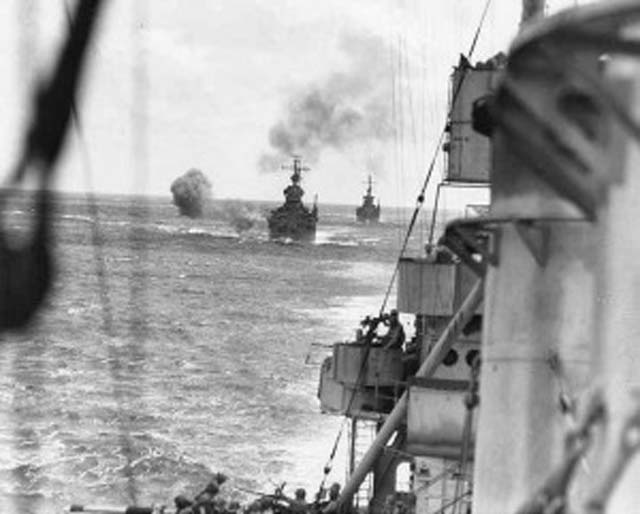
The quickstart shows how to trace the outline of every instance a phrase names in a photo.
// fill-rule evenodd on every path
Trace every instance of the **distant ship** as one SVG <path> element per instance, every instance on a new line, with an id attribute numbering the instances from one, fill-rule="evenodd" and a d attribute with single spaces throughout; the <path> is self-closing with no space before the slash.
<path id="1" fill-rule="evenodd" d="M 291 184 L 283 191 L 285 198 L 285 203 L 276 209 L 272 210 L 268 216 L 269 238 L 274 239 L 281 239 L 288 238 L 298 241 L 314 241 L 318 216 L 317 200 L 314 200 L 313 208 L 309 209 L 301 202 L 304 191 L 300 185 L 302 172 L 310 169 L 302 166 L 302 157 L 294 156 L 292 166 L 283 166 L 284 169 L 292 169 Z"/>
<path id="2" fill-rule="evenodd" d="M 363 202 L 360 207 L 356 208 L 356 217 L 358 222 L 367 223 L 378 223 L 380 216 L 380 204 L 375 205 L 374 200 L 375 198 L 372 193 L 372 178 L 369 174 L 368 181 L 368 185 L 366 193 L 363 197 Z"/>

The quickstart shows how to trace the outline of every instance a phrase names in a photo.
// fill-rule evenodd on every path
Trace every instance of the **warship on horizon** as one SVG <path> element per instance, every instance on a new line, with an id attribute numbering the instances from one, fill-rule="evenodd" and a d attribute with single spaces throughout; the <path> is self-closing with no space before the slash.
<path id="1" fill-rule="evenodd" d="M 363 201 L 362 205 L 356 208 L 356 217 L 358 222 L 365 223 L 375 223 L 379 222 L 380 216 L 380 204 L 378 199 L 378 205 L 374 204 L 375 197 L 372 193 L 372 178 L 369 173 L 368 180 L 368 185 L 366 193 L 363 197 Z"/>
<path id="2" fill-rule="evenodd" d="M 270 239 L 280 239 L 289 238 L 293 240 L 311 242 L 315 240 L 316 228 L 318 218 L 317 197 L 314 201 L 313 207 L 309 209 L 301 202 L 304 191 L 299 184 L 302 178 L 302 172 L 310 169 L 302 165 L 302 158 L 298 156 L 293 156 L 293 162 L 291 166 L 283 165 L 283 169 L 292 169 L 291 184 L 284 189 L 285 203 L 270 212 L 267 219 Z"/>

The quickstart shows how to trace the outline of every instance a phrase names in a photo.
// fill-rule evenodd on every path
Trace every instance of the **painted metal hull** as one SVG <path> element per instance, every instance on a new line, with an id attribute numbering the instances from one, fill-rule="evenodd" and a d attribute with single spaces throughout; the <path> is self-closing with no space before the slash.
<path id="1" fill-rule="evenodd" d="M 286 204 L 270 212 L 268 220 L 269 235 L 270 239 L 284 239 L 288 238 L 296 241 L 311 242 L 315 241 L 317 218 L 314 212 L 301 205 L 294 207 L 294 208 Z"/>
<path id="2" fill-rule="evenodd" d="M 379 222 L 380 216 L 380 207 L 373 204 L 372 199 L 369 203 L 366 202 L 361 206 L 356 209 L 356 217 L 358 222 L 365 223 L 375 223 Z"/>

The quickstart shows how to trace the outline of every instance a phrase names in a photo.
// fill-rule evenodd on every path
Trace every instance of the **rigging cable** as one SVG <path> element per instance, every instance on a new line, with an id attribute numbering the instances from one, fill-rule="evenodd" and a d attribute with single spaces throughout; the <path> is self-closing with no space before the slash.
<path id="1" fill-rule="evenodd" d="M 113 316 L 109 293 L 103 247 L 103 235 L 101 230 L 99 212 L 92 182 L 93 172 L 87 145 L 77 106 L 74 100 L 72 107 L 72 119 L 75 126 L 77 138 L 79 143 L 87 187 L 86 195 L 90 214 L 93 220 L 92 229 L 92 245 L 94 249 L 94 257 L 98 279 L 100 299 L 102 307 L 103 327 L 108 336 L 113 337 L 114 333 Z M 132 469 L 132 450 L 130 442 L 130 432 L 127 422 L 123 420 L 127 417 L 124 407 L 123 393 L 120 389 L 120 382 L 122 378 L 119 374 L 120 365 L 116 349 L 110 344 L 109 349 L 109 358 L 111 379 L 114 386 L 114 394 L 117 406 L 120 446 L 126 458 L 126 463 L 124 469 L 127 480 L 127 491 L 130 500 L 135 503 L 137 497 Z M 64 3 L 68 23 L 71 25 L 71 16 L 67 2 Z"/>
<path id="2" fill-rule="evenodd" d="M 414 85 L 414 78 L 412 75 L 410 63 L 408 55 L 407 40 L 406 36 L 401 37 L 402 51 L 402 56 L 404 63 L 406 76 L 407 100 L 407 105 L 410 123 L 409 126 L 411 138 L 413 160 L 411 167 L 412 169 L 419 170 L 425 166 L 420 161 L 418 150 L 418 133 L 415 110 L 414 97 L 414 93 L 413 89 Z"/>
<path id="3" fill-rule="evenodd" d="M 440 182 L 437 187 L 433 205 L 432 209 L 432 213 L 431 220 L 429 227 L 429 232 L 427 242 L 428 246 L 432 248 L 435 230 L 437 214 L 439 206 L 439 201 L 442 187 L 444 183 Z"/>
<path id="4" fill-rule="evenodd" d="M 425 169 L 426 165 L 426 128 L 427 124 L 426 120 L 427 102 L 427 77 L 426 73 L 427 67 L 427 60 L 426 58 L 427 52 L 425 40 L 423 40 L 420 46 L 420 100 L 419 149 L 418 153 L 419 159 L 417 166 L 419 170 Z M 420 226 L 420 233 L 425 234 L 424 226 Z M 420 15 L 420 19 L 424 19 L 424 15 Z M 423 241 L 421 240 L 419 245 L 423 246 Z"/>
<path id="5" fill-rule="evenodd" d="M 98 277 L 100 298 L 103 311 L 103 327 L 108 336 L 114 336 L 113 316 L 108 289 L 106 269 L 102 243 L 103 238 L 99 220 L 99 212 L 95 195 L 93 191 L 91 162 L 88 151 L 88 146 L 84 137 L 84 132 L 75 100 L 71 107 L 72 120 L 74 123 L 81 153 L 87 186 L 87 191 L 86 195 L 92 220 L 92 245 L 94 249 L 94 258 Z M 117 406 L 120 446 L 126 458 L 124 470 L 127 481 L 127 493 L 132 503 L 136 502 L 137 497 L 132 467 L 132 450 L 130 440 L 130 432 L 124 407 L 124 395 L 120 385 L 122 378 L 119 373 L 120 367 L 117 350 L 113 345 L 109 345 L 109 358 L 111 379 L 114 386 L 114 394 Z M 72 20 L 68 5 L 65 0 L 64 5 L 69 26 L 71 29 Z"/>
<path id="6" fill-rule="evenodd" d="M 399 137 L 397 127 L 398 116 L 397 109 L 397 81 L 394 57 L 393 38 L 393 34 L 390 29 L 389 36 L 389 63 L 391 94 L 391 125 L 394 145 L 393 146 L 393 157 L 394 165 L 398 171 L 399 169 Z M 392 12 L 391 3 L 389 5 L 389 19 L 391 19 Z"/>
<path id="7" fill-rule="evenodd" d="M 108 337 L 116 336 L 113 320 L 113 314 L 109 292 L 104 254 L 103 235 L 100 223 L 100 216 L 92 180 L 94 174 L 86 140 L 76 102 L 72 106 L 72 116 L 81 153 L 87 188 L 86 197 L 92 222 L 92 242 L 100 299 L 102 307 L 103 328 Z M 135 504 L 137 496 L 132 468 L 132 450 L 130 442 L 130 431 L 128 425 L 124 420 L 126 418 L 123 395 L 119 385 L 120 380 L 118 356 L 115 348 L 110 344 L 109 349 L 109 358 L 111 379 L 114 386 L 114 394 L 117 406 L 120 445 L 127 461 L 124 468 L 127 481 L 127 490 L 130 501 Z M 65 1 L 67 20 L 71 23 L 70 11 Z"/>
<path id="8" fill-rule="evenodd" d="M 86 54 L 86 50 L 103 0 L 85 0 L 79 2 L 74 15 L 73 27 L 59 57 L 50 80 L 40 87 L 36 101 L 37 107 L 27 134 L 21 158 L 18 162 L 11 177 L 12 183 L 18 183 L 32 167 L 42 168 L 45 180 L 49 178 L 64 146 L 76 90 L 77 90 Z"/>
<path id="9" fill-rule="evenodd" d="M 148 133 L 149 95 L 149 76 L 147 66 L 146 48 L 144 36 L 146 30 L 145 23 L 149 18 L 149 5 L 147 0 L 140 0 L 132 4 L 133 18 L 131 37 L 132 54 L 135 58 L 132 69 L 132 86 L 133 104 L 131 110 L 131 121 L 133 129 L 132 164 L 134 180 L 133 187 L 135 195 L 129 206 L 129 214 L 131 218 L 131 229 L 129 233 L 130 251 L 139 258 L 132 260 L 133 271 L 130 292 L 130 325 L 132 333 L 141 338 L 148 334 L 147 319 L 147 300 L 144 294 L 147 279 L 145 267 L 148 257 L 144 226 L 140 222 L 149 219 L 149 209 L 147 200 L 138 196 L 144 194 L 149 173 Z"/>
<path id="10" fill-rule="evenodd" d="M 85 196 L 88 204 L 89 214 L 92 220 L 91 229 L 92 245 L 94 252 L 94 262 L 98 283 L 98 287 L 100 302 L 102 309 L 103 328 L 107 335 L 113 335 L 113 313 L 110 298 L 105 259 L 103 242 L 104 238 L 100 219 L 100 215 L 94 190 L 92 178 L 93 174 L 92 162 L 89 154 L 88 147 L 76 105 L 72 106 L 72 115 L 83 164 L 82 166 L 85 171 L 85 181 L 87 189 Z"/>
<path id="11" fill-rule="evenodd" d="M 98 283 L 99 298 L 102 309 L 103 330 L 109 335 L 113 335 L 113 316 L 108 285 L 103 243 L 103 236 L 96 196 L 94 190 L 93 180 L 94 172 L 78 108 L 74 98 L 71 108 L 72 120 L 81 155 L 82 165 L 85 176 L 86 198 L 90 217 L 92 221 L 91 227 L 92 245 L 94 252 L 94 262 Z M 67 0 L 65 0 L 64 6 L 69 31 L 72 26 L 72 15 Z"/>
<path id="12" fill-rule="evenodd" d="M 101 5 L 101 0 L 86 0 L 78 2 L 74 15 L 73 28 L 69 32 L 51 73 L 39 83 L 34 100 L 34 110 L 24 136 L 22 149 L 17 162 L 8 179 L 8 185 L 14 186 L 22 182 L 27 174 L 35 174 L 39 182 L 36 197 L 35 215 L 38 220 L 30 241 L 19 248 L 11 248 L 0 231 L 1 256 L 3 260 L 1 271 L 5 286 L 3 290 L 0 305 L 0 328 L 21 328 L 28 324 L 44 300 L 52 284 L 54 273 L 52 250 L 51 221 L 52 199 L 50 185 L 57 162 L 66 142 L 74 98 L 80 82 L 87 49 Z M 6 200 L 11 191 L 3 191 L 1 199 Z"/>
<path id="13" fill-rule="evenodd" d="M 147 133 L 147 93 L 141 86 L 148 86 L 148 77 L 144 44 L 139 33 L 145 30 L 144 24 L 148 18 L 148 4 L 146 0 L 132 3 L 131 38 L 133 62 L 132 71 L 132 92 L 131 123 L 133 127 L 133 141 L 131 149 L 135 196 L 131 201 L 128 211 L 131 227 L 129 233 L 129 248 L 132 255 L 132 276 L 130 280 L 129 301 L 129 328 L 131 337 L 126 338 L 126 342 L 121 351 L 114 345 L 110 345 L 112 379 L 114 383 L 114 393 L 118 407 L 118 419 L 120 446 L 126 460 L 123 473 L 127 480 L 126 487 L 127 494 L 132 504 L 137 503 L 138 492 L 134 473 L 134 447 L 131 431 L 132 418 L 136 417 L 123 408 L 126 400 L 132 411 L 136 400 L 141 400 L 142 394 L 138 381 L 143 379 L 144 375 L 138 368 L 146 359 L 144 343 L 148 334 L 146 299 L 143 294 L 146 289 L 146 274 L 147 250 L 144 238 L 144 228 L 141 222 L 149 218 L 146 201 L 136 196 L 143 192 L 148 170 Z"/>
<path id="14" fill-rule="evenodd" d="M 413 80 L 408 56 L 407 41 L 406 36 L 401 38 L 402 48 L 402 57 L 404 61 L 405 71 L 406 75 L 407 93 L 408 106 L 410 121 L 410 125 L 414 157 L 414 161 L 417 165 L 417 151 L 418 147 L 416 118 L 414 106 L 413 93 Z"/>
<path id="15" fill-rule="evenodd" d="M 22 148 L 18 161 L 9 178 L 9 182 L 13 187 L 22 182 L 28 172 L 37 175 L 39 189 L 36 193 L 37 201 L 36 213 L 37 223 L 31 242 L 19 249 L 8 248 L 3 240 L 1 272 L 4 286 L 2 292 L 2 329 L 25 327 L 39 308 L 51 285 L 53 274 L 53 259 L 51 253 L 51 193 L 49 187 L 57 163 L 66 141 L 76 93 L 81 80 L 88 46 L 95 29 L 102 3 L 101 0 L 82 0 L 77 3 L 70 26 L 51 72 L 39 82 L 33 101 L 33 112 L 24 135 Z M 20 346 L 18 365 L 13 364 L 16 383 L 23 383 L 27 380 L 23 374 L 25 364 L 42 357 L 44 348 L 44 340 L 36 339 Z M 23 417 L 24 410 L 20 404 L 20 397 L 14 397 L 14 410 L 20 421 L 16 434 L 19 439 L 32 430 L 28 425 L 29 420 Z M 19 479 L 32 481 L 34 477 L 19 473 Z M 23 58 L 30 48 L 21 47 Z M 42 373 L 36 373 L 37 380 L 42 380 Z M 11 191 L 4 191 L 3 201 Z M 29 483 L 22 483 L 25 489 L 29 489 Z M 41 447 L 37 441 L 37 451 Z M 29 369 L 30 377 L 34 370 Z M 21 42 L 26 43 L 23 36 Z"/>
<path id="16" fill-rule="evenodd" d="M 400 262 L 406 250 L 408 243 L 419 213 L 425 199 L 426 190 L 431 178 L 441 148 L 446 134 L 446 123 L 441 132 L 433 155 L 419 194 L 417 198 L 415 207 L 406 233 L 401 248 L 396 264 L 386 291 L 383 300 L 379 313 L 381 315 L 384 311 L 391 293 L 392 288 L 399 270 Z M 468 54 L 469 59 L 472 57 L 490 5 L 492 0 L 486 0 L 484 8 L 477 28 L 474 35 Z M 452 97 L 451 106 L 453 107 L 463 85 L 465 76 L 463 75 L 456 88 Z M 448 114 L 447 119 L 451 116 L 451 108 Z"/>
<path id="17" fill-rule="evenodd" d="M 431 220 L 429 228 L 429 233 L 427 243 L 430 247 L 433 245 L 433 239 L 435 232 L 436 220 L 438 209 L 439 198 L 441 191 L 441 184 L 439 184 L 437 189 L 433 207 Z M 477 44 L 479 37 L 481 28 L 484 24 L 491 0 L 488 0 L 485 5 L 478 28 L 475 33 L 471 44 L 468 56 L 471 58 Z M 451 104 L 453 109 L 454 105 L 466 75 L 462 75 L 461 79 L 454 93 Z"/>
<path id="18" fill-rule="evenodd" d="M 397 147 L 398 162 L 397 165 L 400 178 L 400 182 L 397 187 L 398 197 L 400 197 L 405 179 L 405 115 L 405 101 L 403 85 L 404 81 L 401 39 L 398 36 L 397 43 L 397 69 L 396 92 L 396 97 L 398 104 L 398 108 L 396 111 L 396 119 L 397 123 L 396 127 L 397 139 L 396 143 Z M 401 210 L 403 224 L 404 222 L 404 212 Z M 397 236 L 401 237 L 400 231 Z"/>

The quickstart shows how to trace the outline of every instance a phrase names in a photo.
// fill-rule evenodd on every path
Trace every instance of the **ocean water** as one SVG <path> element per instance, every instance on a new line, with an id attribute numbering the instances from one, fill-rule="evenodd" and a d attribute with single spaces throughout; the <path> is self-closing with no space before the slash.
<path id="1" fill-rule="evenodd" d="M 249 491 L 272 492 L 276 484 L 287 482 L 286 492 L 304 486 L 312 498 L 342 420 L 321 414 L 316 397 L 319 364 L 327 350 L 323 345 L 349 338 L 361 317 L 378 312 L 392 272 L 408 217 L 407 211 L 383 210 L 383 224 L 365 227 L 354 222 L 353 207 L 321 205 L 317 242 L 309 245 L 268 242 L 263 214 L 269 206 L 256 203 L 216 202 L 201 220 L 180 217 L 168 198 L 99 197 L 93 205 L 77 195 L 58 199 L 55 218 L 57 278 L 52 293 L 34 325 L 25 332 L 0 335 L 0 513 L 57 513 L 70 503 L 113 505 L 171 503 L 174 495 L 197 493 L 217 470 L 230 476 L 223 495 L 245 501 L 254 498 Z M 31 207 L 26 199 L 4 208 L 8 226 L 28 225 Z M 329 480 L 343 481 L 346 456 L 340 451 Z M 254 226 L 240 234 L 234 229 L 240 216 L 251 220 Z M 421 243 L 420 235 L 412 244 L 415 250 Z"/>

